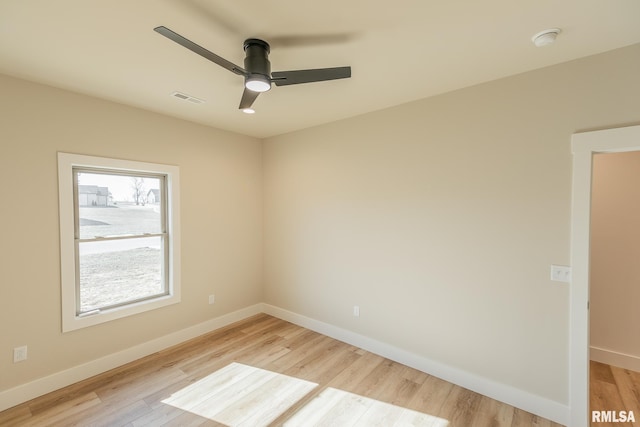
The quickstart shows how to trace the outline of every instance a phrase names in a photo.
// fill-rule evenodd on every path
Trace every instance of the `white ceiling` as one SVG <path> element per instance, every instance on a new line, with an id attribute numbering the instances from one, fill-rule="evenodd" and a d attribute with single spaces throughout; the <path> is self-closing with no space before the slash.
<path id="1" fill-rule="evenodd" d="M 345 118 L 480 83 L 640 42 L 640 0 L 471 0 L 461 1 L 398 0 L 390 1 L 362 0 L 114 0 L 0 0 L 0 72 L 251 136 L 266 137 Z M 351 65 L 352 79 L 274 88 L 257 99 L 254 115 L 245 115 L 237 109 L 243 87 L 243 79 L 152 31 L 161 24 L 240 66 L 244 62 L 243 41 L 250 37 L 263 38 L 272 44 L 270 59 L 273 71 Z M 537 49 L 531 42 L 531 35 L 553 26 L 563 29 L 555 45 Z M 207 101 L 199 106 L 170 96 L 176 90 Z"/>

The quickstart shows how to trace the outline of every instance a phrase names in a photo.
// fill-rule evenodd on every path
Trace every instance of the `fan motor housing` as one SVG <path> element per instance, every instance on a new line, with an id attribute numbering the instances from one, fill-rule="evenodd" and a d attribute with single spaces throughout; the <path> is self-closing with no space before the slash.
<path id="1" fill-rule="evenodd" d="M 271 76 L 271 69 L 270 62 L 268 58 L 268 55 L 270 51 L 270 47 L 268 43 L 259 39 L 250 38 L 250 39 L 245 40 L 244 45 L 245 56 L 244 63 L 244 67 L 250 74 L 260 74 L 270 78 Z"/>

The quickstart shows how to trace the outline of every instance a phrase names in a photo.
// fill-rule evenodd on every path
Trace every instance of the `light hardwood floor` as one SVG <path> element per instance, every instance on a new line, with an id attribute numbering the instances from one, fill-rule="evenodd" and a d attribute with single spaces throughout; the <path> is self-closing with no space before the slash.
<path id="1" fill-rule="evenodd" d="M 355 347 L 275 318 L 261 314 L 12 408 L 0 413 L 0 426 L 241 426 L 278 425 L 291 426 L 387 426 L 395 424 L 440 427 L 557 427 L 557 424 Z"/>
<path id="2" fill-rule="evenodd" d="M 632 423 L 591 423 L 592 426 L 605 427 L 619 426 L 623 425 L 627 426 L 640 427 L 640 373 L 593 361 L 590 361 L 590 409 L 600 411 L 633 411 L 636 421 Z"/>

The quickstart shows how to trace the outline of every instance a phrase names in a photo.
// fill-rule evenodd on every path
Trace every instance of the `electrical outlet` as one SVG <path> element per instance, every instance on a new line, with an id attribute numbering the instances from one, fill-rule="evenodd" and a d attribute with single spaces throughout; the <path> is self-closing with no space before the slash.
<path id="1" fill-rule="evenodd" d="M 13 362 L 15 363 L 27 360 L 27 346 L 20 346 L 22 347 L 17 347 L 13 349 Z"/>
<path id="2" fill-rule="evenodd" d="M 210 295 L 209 295 L 208 299 L 208 303 L 210 304 L 214 304 L 215 302 L 215 296 L 216 295 L 212 294 Z"/>
<path id="3" fill-rule="evenodd" d="M 354 307 L 353 305 L 353 316 L 355 317 L 359 317 L 360 315 L 360 310 L 359 306 L 355 305 Z"/>

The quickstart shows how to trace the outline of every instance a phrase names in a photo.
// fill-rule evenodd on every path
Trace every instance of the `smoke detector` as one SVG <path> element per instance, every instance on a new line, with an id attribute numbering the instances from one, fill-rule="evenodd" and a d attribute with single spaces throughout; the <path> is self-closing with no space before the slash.
<path id="1" fill-rule="evenodd" d="M 537 47 L 543 47 L 554 43 L 557 37 L 561 30 L 557 28 L 547 29 L 540 32 L 534 35 L 531 40 L 535 45 Z"/>

